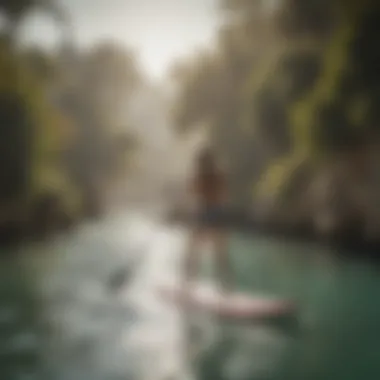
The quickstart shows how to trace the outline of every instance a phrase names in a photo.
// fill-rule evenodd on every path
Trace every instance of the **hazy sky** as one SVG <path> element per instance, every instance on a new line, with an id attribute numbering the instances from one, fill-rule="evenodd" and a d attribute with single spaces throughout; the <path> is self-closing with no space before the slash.
<path id="1" fill-rule="evenodd" d="M 153 77 L 161 77 L 173 61 L 181 56 L 190 54 L 200 46 L 210 44 L 218 23 L 218 19 L 216 9 L 218 0 L 58 0 L 70 12 L 74 26 L 76 40 L 81 44 L 87 45 L 102 39 L 113 39 L 132 47 L 138 51 L 140 61 L 146 71 Z M 25 28 L 25 34 L 28 40 L 39 41 L 51 45 L 56 39 L 57 31 L 46 17 L 33 17 Z"/>

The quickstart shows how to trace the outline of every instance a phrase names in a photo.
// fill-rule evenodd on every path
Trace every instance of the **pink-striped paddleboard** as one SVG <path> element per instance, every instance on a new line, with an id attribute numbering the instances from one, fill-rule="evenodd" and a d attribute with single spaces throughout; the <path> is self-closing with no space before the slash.
<path id="1" fill-rule="evenodd" d="M 180 306 L 184 306 L 202 310 L 213 313 L 223 317 L 237 319 L 256 319 L 276 317 L 295 314 L 295 306 L 292 302 L 264 297 L 253 296 L 239 292 L 221 293 L 211 286 L 200 284 L 192 284 L 186 292 L 179 287 L 168 285 L 159 287 L 159 293 L 163 298 Z"/>

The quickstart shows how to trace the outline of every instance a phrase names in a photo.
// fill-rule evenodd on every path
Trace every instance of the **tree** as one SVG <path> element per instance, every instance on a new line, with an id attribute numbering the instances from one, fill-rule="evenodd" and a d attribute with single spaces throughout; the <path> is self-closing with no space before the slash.
<path id="1" fill-rule="evenodd" d="M 28 214 L 34 202 L 47 191 L 65 192 L 64 200 L 71 202 L 74 193 L 64 168 L 60 162 L 61 153 L 67 144 L 67 130 L 71 126 L 60 112 L 50 104 L 45 88 L 22 55 L 18 54 L 9 45 L 7 41 L 0 45 L 0 113 L 2 134 L 1 165 L 0 172 L 2 192 L 0 198 L 3 214 L 1 215 L 3 224 L 11 218 L 17 219 Z"/>
<path id="2" fill-rule="evenodd" d="M 141 81 L 141 76 L 132 53 L 112 43 L 103 43 L 86 52 L 70 51 L 73 58 L 70 65 L 66 65 L 66 60 L 62 60 L 64 65 L 62 79 L 57 91 L 57 95 L 61 109 L 75 121 L 76 127 L 75 141 L 66 152 L 65 159 L 71 174 L 78 186 L 82 191 L 88 214 L 95 215 L 99 213 L 102 205 L 102 189 L 114 180 L 116 171 L 120 173 L 120 164 L 126 154 L 127 145 L 126 140 L 130 139 L 128 130 L 125 126 L 127 105 L 133 92 Z"/>
<path id="3" fill-rule="evenodd" d="M 18 29 L 24 20 L 25 17 L 34 9 L 39 8 L 41 11 L 49 13 L 58 23 L 62 27 L 68 28 L 69 24 L 69 18 L 62 7 L 58 6 L 55 0 L 0 0 L 0 14 L 4 14 L 6 22 L 5 31 L 9 38 L 14 39 Z"/>
<path id="4" fill-rule="evenodd" d="M 252 86 L 257 86 L 250 78 L 255 69 L 260 70 L 261 55 L 268 50 L 273 37 L 270 27 L 270 20 L 263 10 L 261 2 L 231 1 L 225 1 L 220 9 L 228 21 L 219 30 L 216 48 L 212 51 L 207 51 L 202 54 L 192 63 L 177 68 L 176 73 L 180 89 L 177 107 L 176 119 L 178 128 L 192 128 L 198 125 L 207 125 L 210 131 L 212 143 L 228 163 L 234 197 L 237 203 L 247 202 L 250 196 L 250 188 L 246 181 L 248 177 L 252 178 L 252 172 L 258 175 L 261 170 L 262 162 L 257 147 L 257 140 L 252 138 L 252 130 L 249 112 L 247 82 L 252 82 Z"/>
<path id="5" fill-rule="evenodd" d="M 271 196 L 293 205 L 295 210 L 302 197 L 296 195 L 307 194 L 309 184 L 322 168 L 333 163 L 342 157 L 348 162 L 353 162 L 359 151 L 364 152 L 369 141 L 377 139 L 379 111 L 375 100 L 379 95 L 378 56 L 376 46 L 380 29 L 376 26 L 380 18 L 380 9 L 375 1 L 344 1 L 284 0 L 269 13 L 262 9 L 262 1 L 224 0 L 221 8 L 226 20 L 219 33 L 218 46 L 211 52 L 205 53 L 190 69 L 179 71 L 180 95 L 178 109 L 178 125 L 194 126 L 202 121 L 210 127 L 212 141 L 232 163 L 233 179 L 235 197 L 243 199 L 246 206 L 252 200 Z"/>

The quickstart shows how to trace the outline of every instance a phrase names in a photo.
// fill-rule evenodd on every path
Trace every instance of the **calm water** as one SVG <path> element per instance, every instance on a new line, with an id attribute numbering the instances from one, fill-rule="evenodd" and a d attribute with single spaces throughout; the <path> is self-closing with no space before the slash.
<path id="1" fill-rule="evenodd" d="M 164 281 L 178 281 L 179 266 L 186 240 L 186 232 L 161 225 L 158 221 L 136 214 L 111 219 L 95 225 L 84 227 L 70 237 L 59 237 L 44 246 L 27 247 L 18 262 L 6 262 L 1 266 L 0 311 L 0 379 L 31 379 L 74 380 L 99 379 L 174 380 L 195 377 L 199 379 L 304 380 L 374 379 L 380 377 L 380 278 L 377 269 L 368 265 L 333 259 L 334 255 L 327 248 L 303 245 L 261 237 L 245 236 L 235 233 L 230 244 L 231 257 L 237 277 L 239 289 L 255 293 L 291 298 L 300 305 L 297 320 L 245 325 L 221 323 L 208 315 L 195 315 L 192 322 L 198 329 L 197 350 L 190 367 L 192 373 L 186 370 L 181 352 L 184 331 L 178 311 L 158 298 L 156 286 Z M 109 287 L 110 279 L 124 272 L 125 285 L 117 291 Z"/>

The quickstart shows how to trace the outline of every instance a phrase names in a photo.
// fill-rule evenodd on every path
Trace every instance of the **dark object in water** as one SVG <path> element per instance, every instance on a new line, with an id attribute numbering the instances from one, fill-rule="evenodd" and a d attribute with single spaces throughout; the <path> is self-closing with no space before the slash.
<path id="1" fill-rule="evenodd" d="M 131 276 L 131 268 L 125 267 L 121 268 L 120 268 L 110 276 L 107 282 L 107 287 L 110 291 L 115 292 L 119 290 L 124 286 L 125 286 Z"/>
<path id="2" fill-rule="evenodd" d="M 135 252 L 127 263 L 120 267 L 111 274 L 106 282 L 106 287 L 112 292 L 116 292 L 118 291 L 132 281 L 133 278 L 144 261 L 145 255 L 149 251 L 148 247 L 143 247 L 139 248 L 138 252 Z"/>

